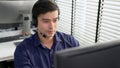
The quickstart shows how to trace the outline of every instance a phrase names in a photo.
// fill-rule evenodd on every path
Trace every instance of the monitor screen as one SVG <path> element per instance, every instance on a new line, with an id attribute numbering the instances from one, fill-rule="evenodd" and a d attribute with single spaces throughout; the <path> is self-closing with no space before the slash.
<path id="1" fill-rule="evenodd" d="M 118 41 L 104 43 L 98 44 L 96 44 L 92 46 L 85 48 L 76 47 L 78 48 L 72 48 L 56 52 L 55 55 L 55 68 L 120 68 L 120 40 L 116 40 Z"/>

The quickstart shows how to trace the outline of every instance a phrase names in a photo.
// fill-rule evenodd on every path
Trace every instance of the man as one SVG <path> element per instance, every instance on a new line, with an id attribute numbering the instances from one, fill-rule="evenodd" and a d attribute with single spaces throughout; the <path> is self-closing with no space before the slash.
<path id="1" fill-rule="evenodd" d="M 72 37 L 71 35 L 67 35 L 67 34 L 56 31 L 58 25 L 58 21 L 60 12 L 58 6 L 53 2 L 49 0 L 39 0 L 41 1 L 37 1 L 34 5 L 32 9 L 32 16 L 34 23 L 36 23 L 37 28 L 37 32 L 29 38 L 27 38 L 22 42 L 18 45 L 15 51 L 14 58 L 15 56 L 14 60 L 15 64 L 15 68 L 54 68 L 54 53 L 57 51 L 73 47 L 75 47 L 79 46 L 79 42 Z"/>

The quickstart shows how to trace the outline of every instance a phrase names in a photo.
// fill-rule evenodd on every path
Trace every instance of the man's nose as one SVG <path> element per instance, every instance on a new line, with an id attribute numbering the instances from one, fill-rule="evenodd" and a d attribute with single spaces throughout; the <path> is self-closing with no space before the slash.
<path id="1" fill-rule="evenodd" d="M 54 22 L 52 20 L 49 25 L 50 25 L 50 29 L 53 29 L 54 27 Z"/>

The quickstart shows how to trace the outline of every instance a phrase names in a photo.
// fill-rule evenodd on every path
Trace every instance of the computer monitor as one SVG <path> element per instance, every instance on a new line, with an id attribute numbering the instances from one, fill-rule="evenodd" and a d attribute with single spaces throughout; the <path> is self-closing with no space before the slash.
<path id="1" fill-rule="evenodd" d="M 78 48 L 72 48 L 61 51 L 56 52 L 55 55 L 55 68 L 120 68 L 120 40 L 117 40 L 117 41 L 105 43 L 100 44 L 96 44 L 90 47 L 84 48 L 76 47 Z"/>
<path id="2" fill-rule="evenodd" d="M 18 27 L 20 23 L 21 25 L 22 21 L 22 14 L 24 13 L 31 14 L 33 4 L 38 0 L 30 0 L 26 1 L 28 0 L 23 1 L 21 0 L 22 1 L 18 0 L 20 1 L 14 0 L 15 1 L 10 1 L 6 0 L 8 1 L 0 1 L 0 29 L 7 29 L 13 27 Z"/>

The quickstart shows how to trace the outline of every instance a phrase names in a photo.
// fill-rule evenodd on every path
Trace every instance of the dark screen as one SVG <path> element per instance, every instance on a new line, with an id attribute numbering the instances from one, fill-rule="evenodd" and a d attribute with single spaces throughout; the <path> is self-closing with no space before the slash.
<path id="1" fill-rule="evenodd" d="M 102 44 L 96 44 L 91 47 L 83 48 L 77 47 L 79 48 L 73 48 L 66 50 L 60 51 L 55 54 L 55 68 L 120 68 L 120 42 L 118 41 L 113 41 L 115 42 L 110 42 Z"/>

